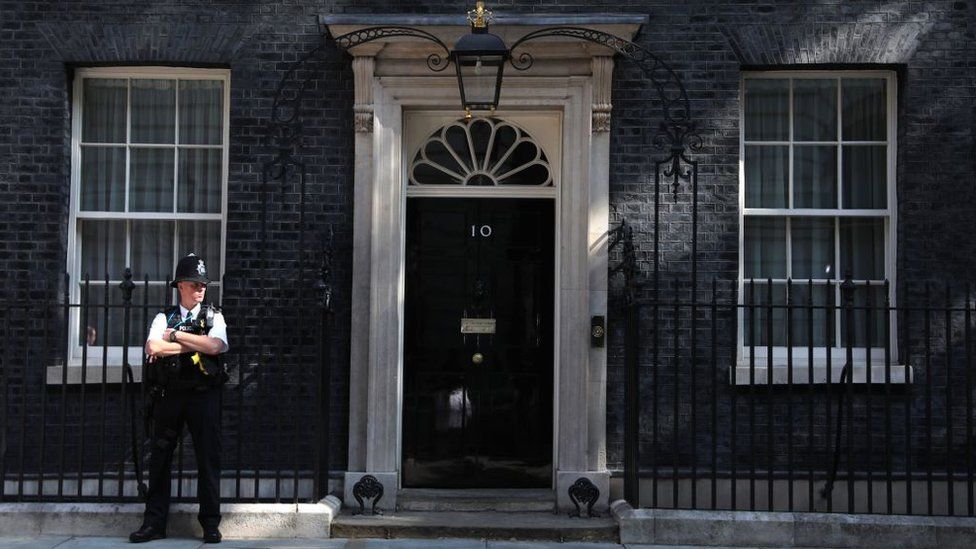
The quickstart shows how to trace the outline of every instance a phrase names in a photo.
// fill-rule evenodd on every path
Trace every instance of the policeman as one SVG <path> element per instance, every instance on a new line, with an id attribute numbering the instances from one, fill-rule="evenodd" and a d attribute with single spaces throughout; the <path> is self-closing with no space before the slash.
<path id="1" fill-rule="evenodd" d="M 211 305 L 203 303 L 209 281 L 204 260 L 192 253 L 179 260 L 172 286 L 179 290 L 180 305 L 162 310 L 153 320 L 144 350 L 149 357 L 145 375 L 147 387 L 154 396 L 152 427 L 152 446 L 146 507 L 142 527 L 130 535 L 130 541 L 136 543 L 165 538 L 171 487 L 171 466 L 174 450 L 186 424 L 193 441 L 198 471 L 199 522 L 202 526 L 206 543 L 219 543 L 222 537 L 218 527 L 221 518 L 219 507 L 220 485 L 220 421 L 221 385 L 227 378 L 218 355 L 228 350 L 226 323 L 221 312 Z"/>

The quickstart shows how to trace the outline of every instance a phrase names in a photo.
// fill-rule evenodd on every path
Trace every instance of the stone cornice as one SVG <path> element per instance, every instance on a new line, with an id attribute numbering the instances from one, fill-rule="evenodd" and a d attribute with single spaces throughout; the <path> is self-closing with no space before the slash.
<path id="1" fill-rule="evenodd" d="M 559 26 L 582 27 L 612 34 L 631 41 L 648 20 L 647 14 L 598 14 L 576 15 L 514 14 L 496 14 L 491 26 L 491 32 L 499 36 L 508 45 L 529 33 L 547 27 Z M 422 30 L 435 36 L 450 48 L 457 38 L 470 32 L 464 14 L 439 15 L 357 14 L 347 15 L 320 15 L 319 20 L 324 32 L 333 37 L 376 26 L 405 26 Z M 607 55 L 613 52 L 609 49 L 590 43 L 585 47 L 566 47 L 570 44 L 580 44 L 579 39 L 564 37 L 548 37 L 527 43 L 522 47 L 538 58 L 581 59 L 596 55 Z M 376 54 L 378 59 L 425 59 L 427 54 L 439 51 L 434 44 L 408 37 L 388 37 L 351 48 L 352 53 L 357 54 L 360 48 L 381 46 Z"/>
<path id="2" fill-rule="evenodd" d="M 633 25 L 639 27 L 648 22 L 649 18 L 646 14 L 537 14 L 497 13 L 491 23 L 492 28 L 499 25 L 526 26 L 579 26 L 606 25 Z M 406 14 L 328 14 L 319 16 L 319 23 L 325 26 L 341 25 L 358 26 L 402 25 L 418 27 L 427 26 L 458 26 L 467 28 L 468 24 L 465 13 L 453 14 L 422 15 Z"/>

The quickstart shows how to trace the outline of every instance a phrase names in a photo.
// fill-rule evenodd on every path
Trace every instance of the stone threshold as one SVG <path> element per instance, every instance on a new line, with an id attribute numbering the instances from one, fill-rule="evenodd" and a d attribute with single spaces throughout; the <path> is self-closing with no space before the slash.
<path id="1" fill-rule="evenodd" d="M 397 500 L 397 511 L 468 511 L 472 512 L 487 511 L 516 512 L 554 512 L 556 508 L 556 496 L 552 489 L 430 489 L 406 488 L 398 491 Z M 355 511 L 355 501 L 351 508 Z"/>
<path id="2" fill-rule="evenodd" d="M 332 524 L 332 534 L 334 538 L 421 538 L 427 539 L 448 538 L 461 538 L 493 540 L 551 541 L 564 542 L 617 542 L 617 525 L 609 516 L 585 519 L 551 512 L 482 512 L 460 511 L 424 512 L 399 511 L 380 515 L 355 515 L 345 512 L 335 518 Z"/>
<path id="3" fill-rule="evenodd" d="M 634 509 L 625 501 L 617 500 L 611 506 L 613 516 L 619 526 L 620 542 L 624 544 L 714 546 L 739 547 L 792 547 L 829 548 L 970 549 L 976 546 L 976 518 L 956 517 L 929 517 L 894 515 L 862 515 L 815 513 Z"/>
<path id="4" fill-rule="evenodd" d="M 118 504 L 108 503 L 2 503 L 0 507 L 0 536 L 36 536 L 41 535 L 126 537 L 141 525 L 144 507 L 141 503 Z M 330 538 L 333 519 L 338 513 L 340 501 L 332 496 L 328 496 L 318 503 L 306 504 L 225 503 L 221 505 L 221 530 L 227 538 Z M 169 537 L 202 537 L 202 531 L 197 520 L 198 506 L 194 504 L 171 504 L 167 531 Z"/>

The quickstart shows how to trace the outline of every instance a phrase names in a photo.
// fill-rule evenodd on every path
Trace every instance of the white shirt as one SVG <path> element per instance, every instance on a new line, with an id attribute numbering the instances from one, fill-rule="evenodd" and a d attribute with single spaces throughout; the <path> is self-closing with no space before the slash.
<path id="1" fill-rule="evenodd" d="M 221 353 L 226 352 L 229 348 L 227 337 L 227 330 L 225 320 L 221 312 L 215 312 L 214 317 L 213 326 L 208 335 L 211 337 L 221 340 L 223 347 Z M 168 324 L 167 319 L 161 311 L 154 318 L 146 341 L 156 339 L 161 341 Z M 201 304 L 198 303 L 191 311 L 180 305 L 179 308 L 181 319 L 186 319 L 187 313 L 191 313 L 191 320 L 196 319 L 201 309 Z"/>

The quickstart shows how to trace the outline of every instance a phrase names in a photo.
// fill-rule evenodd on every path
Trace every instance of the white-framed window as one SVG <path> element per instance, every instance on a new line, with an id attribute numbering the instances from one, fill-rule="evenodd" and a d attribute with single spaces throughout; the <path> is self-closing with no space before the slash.
<path id="1" fill-rule="evenodd" d="M 854 380 L 863 382 L 869 355 L 873 381 L 884 379 L 886 323 L 889 329 L 891 360 L 896 361 L 894 314 L 889 321 L 883 309 L 888 298 L 894 306 L 896 202 L 895 190 L 896 78 L 891 71 L 776 71 L 744 73 L 741 83 L 740 168 L 740 267 L 739 361 L 733 381 L 743 383 L 752 373 L 756 382 L 767 383 L 766 370 L 772 364 L 774 381 L 784 383 L 791 357 L 795 384 L 808 382 L 811 350 L 815 383 L 825 381 L 828 355 L 832 366 L 831 377 L 836 381 L 846 360 L 847 318 L 836 309 L 830 314 L 826 310 L 842 303 L 840 284 L 849 271 L 855 284 Z M 788 322 L 786 307 L 788 283 L 794 309 Z M 879 308 L 868 321 L 865 305 Z M 902 369 L 895 369 L 895 379 L 902 379 Z M 769 303 L 776 304 L 770 320 Z M 804 306 L 814 304 L 812 315 Z"/>
<path id="2" fill-rule="evenodd" d="M 212 284 L 208 289 L 208 300 L 218 300 L 223 269 L 227 203 L 230 70 L 161 67 L 78 68 L 73 85 L 70 214 L 68 233 L 68 257 L 71 303 L 76 304 L 84 300 L 85 277 L 90 279 L 87 314 L 73 306 L 69 326 L 69 365 L 80 364 L 84 355 L 91 370 L 101 366 L 104 355 L 110 365 L 121 364 L 123 341 L 122 309 L 105 309 L 104 304 L 121 304 L 120 284 L 125 267 L 131 267 L 137 287 L 133 295 L 133 307 L 142 307 L 148 277 L 150 307 L 171 302 L 172 294 L 166 286 L 178 258 L 192 251 L 206 259 Z M 135 308 L 130 327 L 130 364 L 140 364 L 146 328 Z"/>

